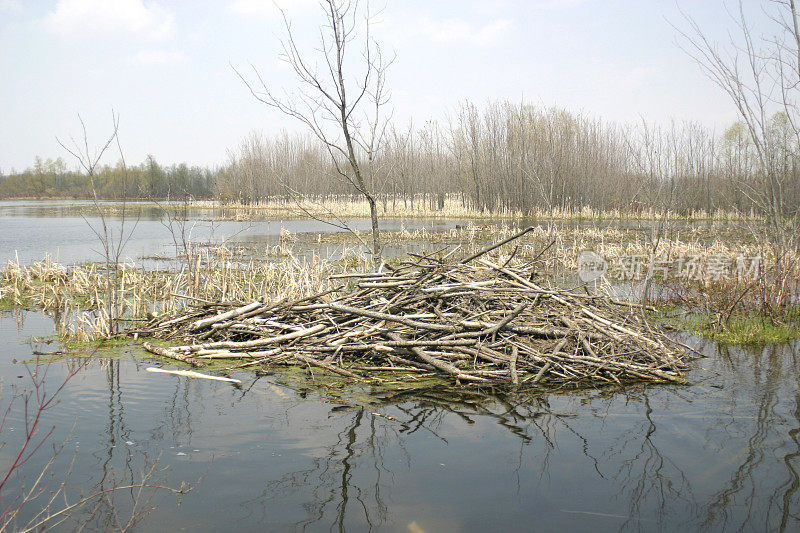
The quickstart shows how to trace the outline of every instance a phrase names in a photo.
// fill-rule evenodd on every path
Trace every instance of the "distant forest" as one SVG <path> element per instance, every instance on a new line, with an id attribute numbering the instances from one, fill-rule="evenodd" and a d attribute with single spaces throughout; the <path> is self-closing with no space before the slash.
<path id="1" fill-rule="evenodd" d="M 8 199 L 15 198 L 92 198 L 94 194 L 103 199 L 126 199 L 145 198 L 160 199 L 187 194 L 195 198 L 209 199 L 213 197 L 217 172 L 204 168 L 182 164 L 165 167 L 157 163 L 151 155 L 138 166 L 123 166 L 121 161 L 113 166 L 108 165 L 97 168 L 93 179 L 83 173 L 68 169 L 64 158 L 42 160 L 38 156 L 33 165 L 23 171 L 5 174 L 0 170 L 0 198 Z"/>
<path id="2" fill-rule="evenodd" d="M 719 133 L 694 123 L 618 125 L 560 109 L 499 102 L 480 107 L 466 102 L 445 122 L 431 121 L 401 129 L 389 125 L 372 155 L 361 162 L 381 203 L 400 202 L 412 207 L 420 202 L 433 209 L 442 208 L 446 196 L 459 198 L 465 207 L 481 211 L 526 214 L 551 210 L 574 211 L 582 209 L 634 211 L 665 208 L 683 214 L 721 210 L 758 211 L 765 188 L 757 154 L 744 123 L 736 123 Z M 298 196 L 320 200 L 358 195 L 351 185 L 337 174 L 325 145 L 310 136 L 283 134 L 272 136 L 252 134 L 229 152 L 228 162 L 214 169 L 182 165 L 160 166 L 152 156 L 139 165 L 125 168 L 120 164 L 100 168 L 93 179 L 68 169 L 64 159 L 38 159 L 30 169 L 0 175 L 0 198 L 87 198 L 95 191 L 101 198 L 192 198 L 251 205 L 270 199 Z M 780 209 L 784 216 L 797 216 L 800 208 L 800 146 L 786 115 L 776 112 L 769 121 L 771 169 L 781 191 Z"/>

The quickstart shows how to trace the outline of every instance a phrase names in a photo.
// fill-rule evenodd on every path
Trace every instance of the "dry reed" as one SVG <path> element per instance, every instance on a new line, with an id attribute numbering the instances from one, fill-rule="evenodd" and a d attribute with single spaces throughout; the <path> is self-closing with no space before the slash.
<path id="1" fill-rule="evenodd" d="M 587 206 L 577 210 L 558 208 L 552 210 L 538 209 L 525 214 L 500 207 L 493 209 L 476 209 L 464 203 L 460 195 L 446 195 L 442 207 L 432 206 L 421 197 L 415 202 L 409 202 L 398 199 L 386 198 L 380 202 L 379 213 L 382 218 L 409 219 L 459 219 L 482 220 L 510 219 L 565 220 L 585 219 L 592 220 L 658 220 L 664 216 L 659 208 L 650 208 L 637 211 L 628 211 L 617 209 L 597 210 Z M 329 196 L 321 200 L 303 198 L 296 200 L 284 197 L 267 197 L 256 203 L 243 204 L 237 203 L 222 203 L 214 201 L 201 201 L 193 204 L 193 208 L 215 210 L 218 219 L 247 221 L 251 220 L 304 218 L 303 213 L 309 213 L 322 219 L 327 219 L 332 215 L 345 219 L 367 218 L 369 211 L 368 203 L 361 198 Z M 709 213 L 702 209 L 688 213 L 668 212 L 665 217 L 669 220 L 709 220 L 725 222 L 759 219 L 752 213 L 719 210 Z"/>
<path id="2" fill-rule="evenodd" d="M 120 265 L 116 274 L 115 289 L 119 308 L 111 315 L 129 319 L 140 319 L 148 315 L 175 312 L 185 308 L 189 302 L 245 300 L 258 298 L 266 294 L 278 297 L 301 297 L 327 288 L 329 274 L 336 270 L 332 264 L 322 259 L 306 261 L 297 259 L 290 252 L 286 259 L 277 262 L 247 261 L 233 261 L 228 251 L 224 249 L 204 250 L 194 268 L 190 269 L 185 266 L 177 271 L 147 271 L 128 265 Z M 54 315 L 63 333 L 77 340 L 89 340 L 110 329 L 104 317 L 108 314 L 97 312 L 108 307 L 104 290 L 107 273 L 95 264 L 66 267 L 55 262 L 48 256 L 43 260 L 26 266 L 10 261 L 0 273 L 0 291 L 5 306 L 36 307 Z"/>
<path id="3" fill-rule="evenodd" d="M 296 235 L 283 231 L 279 243 L 268 252 L 279 259 L 268 262 L 254 258 L 249 260 L 236 259 L 226 247 L 203 249 L 196 254 L 191 268 L 185 265 L 174 271 L 146 271 L 131 265 L 120 265 L 114 279 L 118 307 L 112 315 L 128 319 L 139 319 L 153 313 L 172 313 L 186 308 L 189 303 L 254 300 L 265 295 L 271 298 L 300 297 L 330 288 L 329 275 L 347 270 L 370 269 L 368 258 L 346 245 L 347 234 L 329 234 L 322 236 Z M 624 256 L 653 256 L 671 259 L 682 256 L 694 256 L 702 260 L 715 256 L 761 256 L 763 272 L 769 272 L 777 265 L 774 250 L 752 239 L 753 233 L 725 226 L 677 225 L 668 229 L 666 237 L 654 249 L 646 228 L 578 226 L 564 224 L 535 227 L 524 238 L 495 250 L 494 255 L 501 264 L 513 259 L 515 265 L 535 260 L 540 279 L 557 279 L 556 285 L 575 285 L 578 253 L 592 249 L 612 263 Z M 98 310 L 108 309 L 104 290 L 108 273 L 95 263 L 66 268 L 47 257 L 29 266 L 10 261 L 0 273 L 0 303 L 3 307 L 24 306 L 39 308 L 56 315 L 63 333 L 80 340 L 92 338 L 111 328 Z M 418 242 L 430 247 L 449 249 L 460 244 L 462 254 L 477 250 L 490 240 L 503 240 L 518 230 L 509 224 L 469 224 L 445 231 L 407 230 L 385 233 L 386 244 L 401 246 Z M 341 257 L 335 262 L 319 257 L 302 260 L 293 255 L 296 247 L 320 242 L 342 242 Z M 800 278 L 800 254 L 790 250 L 782 259 L 783 279 L 796 280 Z M 791 302 L 796 287 L 790 285 L 781 294 Z M 731 295 L 746 288 L 731 286 Z M 311 237 L 314 243 L 304 242 Z"/>

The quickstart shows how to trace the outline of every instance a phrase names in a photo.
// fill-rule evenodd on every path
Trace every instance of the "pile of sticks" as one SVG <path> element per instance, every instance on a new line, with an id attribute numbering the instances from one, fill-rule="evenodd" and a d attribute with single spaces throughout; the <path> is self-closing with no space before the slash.
<path id="1" fill-rule="evenodd" d="M 581 385 L 638 381 L 679 382 L 691 356 L 686 349 L 646 321 L 639 308 L 605 298 L 561 290 L 548 290 L 533 282 L 530 270 L 499 265 L 480 257 L 485 251 L 454 264 L 428 257 L 414 257 L 388 272 L 339 274 L 331 277 L 343 286 L 294 301 L 201 304 L 180 316 L 155 317 L 134 332 L 162 339 L 183 339 L 188 344 L 166 347 L 144 342 L 144 347 L 152 353 L 198 366 L 214 359 L 240 359 L 229 369 L 278 364 L 320 368 L 358 382 L 387 383 L 443 375 L 461 385 L 540 386 Z"/>

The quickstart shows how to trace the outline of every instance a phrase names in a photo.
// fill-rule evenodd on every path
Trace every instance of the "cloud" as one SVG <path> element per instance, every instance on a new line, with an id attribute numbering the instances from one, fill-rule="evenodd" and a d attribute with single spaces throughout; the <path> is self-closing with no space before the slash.
<path id="1" fill-rule="evenodd" d="M 0 0 L 0 12 L 5 11 L 11 11 L 18 12 L 22 10 L 22 5 L 20 0 Z"/>
<path id="2" fill-rule="evenodd" d="M 182 60 L 184 56 L 183 52 L 179 50 L 175 50 L 171 51 L 158 49 L 152 49 L 150 50 L 141 50 L 136 56 L 137 61 L 143 64 L 150 65 L 161 65 L 176 62 Z"/>
<path id="3" fill-rule="evenodd" d="M 647 65 L 645 66 L 638 66 L 622 73 L 619 77 L 619 84 L 629 90 L 638 90 L 646 88 L 650 86 L 662 76 L 662 69 L 654 65 Z"/>
<path id="4" fill-rule="evenodd" d="M 447 19 L 435 21 L 425 18 L 420 21 L 420 28 L 422 33 L 434 42 L 447 43 L 466 43 L 478 46 L 487 46 L 495 43 L 506 33 L 510 30 L 512 23 L 505 19 L 498 19 L 480 27 L 475 27 L 471 24 L 461 19 Z"/>
<path id="5" fill-rule="evenodd" d="M 123 31 L 156 39 L 161 39 L 171 35 L 174 30 L 174 18 L 171 12 L 154 2 L 145 2 L 141 0 L 58 0 L 54 10 L 47 14 L 44 20 L 44 27 L 52 33 L 63 35 L 90 32 L 102 32 L 107 33 Z"/>
<path id="6" fill-rule="evenodd" d="M 266 16 L 279 16 L 281 8 L 287 14 L 310 10 L 319 6 L 319 0 L 234 0 L 230 5 L 230 9 L 236 13 L 249 16 L 255 15 Z"/>
<path id="7" fill-rule="evenodd" d="M 534 7 L 545 10 L 554 11 L 568 11 L 585 5 L 593 2 L 595 0 L 546 0 L 534 3 Z"/>

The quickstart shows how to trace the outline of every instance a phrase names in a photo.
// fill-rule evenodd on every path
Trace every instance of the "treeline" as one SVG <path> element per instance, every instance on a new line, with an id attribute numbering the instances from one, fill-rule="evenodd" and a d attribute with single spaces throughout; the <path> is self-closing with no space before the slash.
<path id="1" fill-rule="evenodd" d="M 798 216 L 800 207 L 800 145 L 785 114 L 776 112 L 769 121 L 768 178 L 744 123 L 736 123 L 720 134 L 694 123 L 674 123 L 663 127 L 643 123 L 624 127 L 560 109 L 495 102 L 481 108 L 466 102 L 445 122 L 432 121 L 402 129 L 389 125 L 380 138 L 379 148 L 362 161 L 368 185 L 382 204 L 401 202 L 410 209 L 423 203 L 430 209 L 443 209 L 446 197 L 459 199 L 464 207 L 481 211 L 525 214 L 583 209 L 632 211 L 667 208 L 678 213 L 724 210 L 761 213 L 776 200 L 764 196 L 779 191 L 779 208 L 783 216 Z M 269 137 L 253 133 L 229 153 L 228 161 L 219 169 L 158 164 L 152 156 L 139 165 L 125 168 L 121 163 L 100 168 L 93 178 L 68 169 L 62 159 L 37 161 L 22 173 L 0 174 L 0 198 L 87 198 L 95 191 L 102 198 L 152 198 L 185 197 L 214 199 L 227 203 L 256 204 L 269 200 L 303 197 L 321 200 L 346 197 L 360 198 L 360 194 L 336 170 L 327 148 L 313 137 L 285 134 Z"/>
<path id="2" fill-rule="evenodd" d="M 182 197 L 187 194 L 195 198 L 213 198 L 216 172 L 205 168 L 183 164 L 167 166 L 160 165 L 151 155 L 144 162 L 135 166 L 125 166 L 121 161 L 113 166 L 108 165 L 96 168 L 94 177 L 69 169 L 62 158 L 44 160 L 37 157 L 33 166 L 21 172 L 0 173 L 0 198 L 90 198 L 96 193 L 98 197 L 108 199 L 158 198 Z"/>
<path id="3" fill-rule="evenodd" d="M 497 102 L 481 108 L 465 102 L 450 120 L 401 130 L 389 125 L 381 140 L 381 148 L 371 160 L 365 157 L 361 167 L 368 169 L 369 185 L 382 202 L 426 203 L 430 208 L 443 207 L 445 196 L 458 197 L 465 207 L 490 212 L 539 213 L 551 210 L 576 211 L 587 206 L 596 210 L 664 208 L 683 213 L 734 209 L 742 212 L 763 211 L 765 176 L 745 125 L 737 122 L 720 135 L 696 123 L 675 123 L 662 127 L 643 123 L 624 127 L 560 109 Z M 338 175 L 324 146 L 307 137 L 285 135 L 269 137 L 253 134 L 230 154 L 229 161 L 217 176 L 215 197 L 221 201 L 248 204 L 277 197 L 306 196 L 320 199 L 360 194 Z M 782 196 L 784 216 L 797 216 L 800 203 L 800 149 L 785 114 L 777 112 L 770 121 L 772 175 L 777 177 Z"/>

